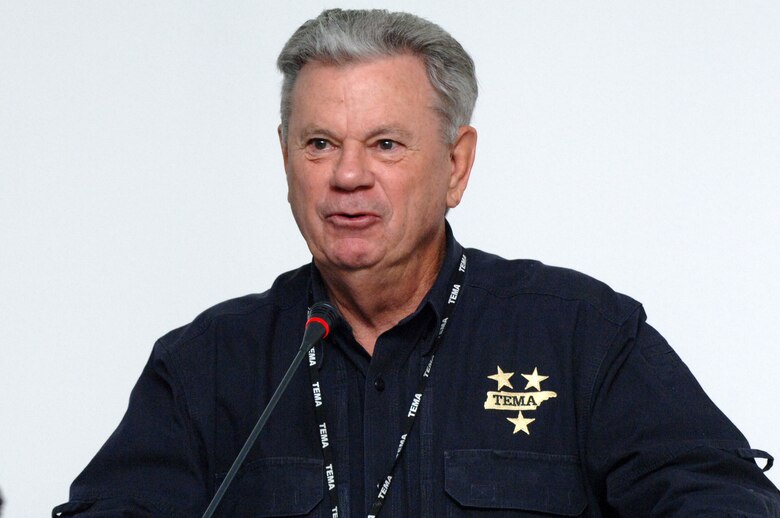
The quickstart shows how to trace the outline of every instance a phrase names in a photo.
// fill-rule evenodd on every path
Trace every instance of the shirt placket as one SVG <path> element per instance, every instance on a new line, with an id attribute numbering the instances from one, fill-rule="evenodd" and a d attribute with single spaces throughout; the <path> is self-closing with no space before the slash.
<path id="1" fill-rule="evenodd" d="M 420 365 L 422 352 L 432 333 L 433 320 L 424 312 L 380 338 L 369 368 L 365 386 L 365 409 L 364 420 L 366 501 L 369 507 L 376 499 L 379 489 L 376 485 L 382 483 L 390 471 L 398 449 L 402 431 L 423 371 Z M 419 513 L 420 463 L 421 459 L 419 423 L 415 423 L 405 442 L 404 451 L 393 474 L 393 478 L 382 514 L 384 516 L 415 515 Z M 428 405 L 423 397 L 420 405 L 423 409 Z M 421 419 L 419 410 L 416 419 Z"/>
<path id="2" fill-rule="evenodd" d="M 389 349 L 393 349 L 393 338 L 383 336 L 379 338 L 366 376 L 365 389 L 363 430 L 364 442 L 364 480 L 366 509 L 370 508 L 377 496 L 381 484 L 389 471 L 397 444 L 393 445 L 400 437 L 400 427 L 401 421 L 399 396 L 400 386 L 399 373 L 393 364 Z M 393 509 L 396 499 L 391 495 L 384 506 L 389 508 L 384 513 L 389 513 Z"/>

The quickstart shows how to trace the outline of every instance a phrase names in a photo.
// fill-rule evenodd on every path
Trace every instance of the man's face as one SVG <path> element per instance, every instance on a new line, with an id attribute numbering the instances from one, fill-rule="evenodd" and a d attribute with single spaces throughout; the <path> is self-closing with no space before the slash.
<path id="1" fill-rule="evenodd" d="M 440 119 L 434 110 L 436 98 L 421 61 L 413 56 L 403 55 L 340 66 L 312 62 L 302 68 L 293 89 L 287 139 L 282 145 L 288 182 L 288 198 L 296 221 L 318 266 L 341 270 L 372 269 L 380 271 L 385 267 L 411 266 L 420 261 L 429 261 L 440 248 L 445 209 L 458 205 L 468 177 L 458 172 L 452 146 L 443 142 Z"/>

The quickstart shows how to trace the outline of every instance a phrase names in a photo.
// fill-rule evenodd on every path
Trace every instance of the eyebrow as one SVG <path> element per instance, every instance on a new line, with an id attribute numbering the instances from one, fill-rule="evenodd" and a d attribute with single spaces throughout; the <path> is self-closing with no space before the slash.
<path id="1" fill-rule="evenodd" d="M 385 135 L 407 139 L 411 138 L 411 133 L 396 126 L 380 126 L 368 132 L 363 138 L 363 140 L 370 140 L 381 135 Z M 298 134 L 298 137 L 303 139 L 308 138 L 312 135 L 320 135 L 326 138 L 336 140 L 340 140 L 334 133 L 320 126 L 311 125 L 303 128 Z"/>
<path id="2" fill-rule="evenodd" d="M 409 139 L 411 137 L 410 133 L 397 127 L 393 126 L 383 126 L 375 129 L 369 132 L 366 137 L 366 140 L 369 140 L 378 136 L 383 135 L 387 135 L 400 137 L 405 139 Z"/>
<path id="3" fill-rule="evenodd" d="M 307 126 L 301 129 L 297 134 L 298 138 L 306 138 L 312 135 L 321 135 L 325 137 L 335 139 L 335 135 L 326 129 L 321 127 L 312 125 L 313 126 Z"/>

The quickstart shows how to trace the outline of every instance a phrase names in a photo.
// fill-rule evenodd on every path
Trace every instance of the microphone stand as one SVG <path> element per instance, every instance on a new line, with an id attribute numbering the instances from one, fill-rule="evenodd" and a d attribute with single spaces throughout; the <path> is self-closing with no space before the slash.
<path id="1" fill-rule="evenodd" d="M 331 323 L 335 321 L 338 314 L 334 308 L 325 302 L 318 302 L 312 306 L 306 325 L 306 331 L 300 348 L 294 359 L 243 446 L 203 515 L 203 518 L 211 518 L 233 479 L 267 421 L 269 417 L 292 378 L 295 371 L 309 350 L 322 338 L 326 337 L 329 333 Z M 312 322 L 318 324 L 313 332 L 310 332 L 309 326 Z"/>

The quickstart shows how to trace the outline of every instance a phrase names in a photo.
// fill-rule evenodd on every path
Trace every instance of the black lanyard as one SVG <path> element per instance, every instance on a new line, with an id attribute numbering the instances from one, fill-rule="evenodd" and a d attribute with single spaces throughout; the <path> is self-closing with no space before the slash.
<path id="1" fill-rule="evenodd" d="M 451 280 L 451 287 L 443 317 L 440 323 L 438 332 L 431 350 L 431 356 L 419 382 L 404 423 L 404 427 L 393 463 L 388 474 L 379 488 L 377 497 L 368 514 L 368 518 L 376 518 L 382 508 L 409 433 L 413 427 L 432 368 L 436 352 L 441 343 L 449 321 L 453 313 L 463 281 L 466 269 L 467 260 L 464 252 L 461 258 L 459 266 L 453 273 Z M 325 414 L 324 402 L 320 384 L 316 346 L 308 351 L 309 369 L 319 435 L 322 447 L 326 478 L 330 497 L 332 518 L 338 518 L 339 514 L 337 488 L 332 447 L 329 437 Z"/>

